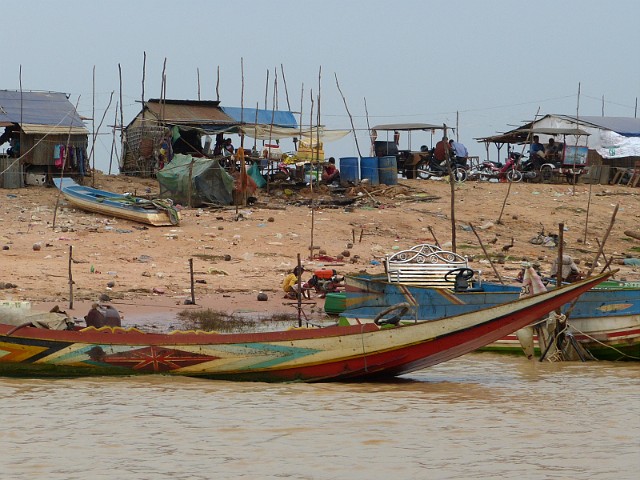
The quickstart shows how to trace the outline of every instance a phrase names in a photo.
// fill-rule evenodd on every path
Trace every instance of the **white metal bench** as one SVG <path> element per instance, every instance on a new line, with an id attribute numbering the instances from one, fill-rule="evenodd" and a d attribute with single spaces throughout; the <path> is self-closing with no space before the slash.
<path id="1" fill-rule="evenodd" d="M 453 288 L 455 283 L 455 277 L 453 274 L 448 280 L 444 278 L 449 271 L 460 268 L 469 268 L 467 258 L 450 251 L 443 250 L 439 247 L 428 244 L 420 244 L 409 249 L 400 251 L 386 257 L 384 261 L 388 282 L 425 286 L 439 288 Z"/>

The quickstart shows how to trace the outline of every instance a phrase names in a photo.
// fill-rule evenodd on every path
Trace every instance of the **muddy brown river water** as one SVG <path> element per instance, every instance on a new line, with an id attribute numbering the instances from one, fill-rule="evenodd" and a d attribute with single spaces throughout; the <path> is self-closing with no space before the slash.
<path id="1" fill-rule="evenodd" d="M 272 384 L 219 382 L 166 376 L 76 379 L 0 379 L 1 414 L 0 479 L 259 479 L 464 479 L 468 478 L 581 479 L 636 479 L 640 465 L 640 363 L 542 363 L 493 354 L 474 354 L 385 383 Z"/>

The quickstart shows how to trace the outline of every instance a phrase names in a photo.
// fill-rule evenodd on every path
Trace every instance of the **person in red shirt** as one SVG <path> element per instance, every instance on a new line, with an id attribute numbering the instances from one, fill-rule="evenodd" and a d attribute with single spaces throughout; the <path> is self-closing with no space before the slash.
<path id="1" fill-rule="evenodd" d="M 339 171 L 335 165 L 335 158 L 330 156 L 328 163 L 323 166 L 322 178 L 322 182 L 326 184 L 330 184 L 335 182 L 338 183 L 340 182 L 340 175 Z"/>
<path id="2" fill-rule="evenodd" d="M 441 141 L 437 142 L 434 152 L 434 156 L 437 161 L 441 163 L 447 158 L 448 154 L 448 139 L 445 135 Z"/>

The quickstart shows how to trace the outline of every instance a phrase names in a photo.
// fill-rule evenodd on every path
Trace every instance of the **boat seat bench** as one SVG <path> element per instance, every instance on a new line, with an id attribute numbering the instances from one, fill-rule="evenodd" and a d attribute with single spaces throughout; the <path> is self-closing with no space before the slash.
<path id="1" fill-rule="evenodd" d="M 455 284 L 455 275 L 451 275 L 448 281 L 443 278 L 453 269 L 469 268 L 467 259 L 452 252 L 446 251 L 432 245 L 422 244 L 386 257 L 384 263 L 388 281 L 394 283 L 426 286 L 436 288 L 453 288 Z"/>

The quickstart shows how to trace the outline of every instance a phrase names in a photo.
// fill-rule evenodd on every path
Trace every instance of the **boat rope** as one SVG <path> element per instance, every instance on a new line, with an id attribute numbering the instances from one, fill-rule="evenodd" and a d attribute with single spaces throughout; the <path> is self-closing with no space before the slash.
<path id="1" fill-rule="evenodd" d="M 640 360 L 640 357 L 630 355 L 623 352 L 618 349 L 599 340 L 590 335 L 583 332 L 573 326 L 570 327 L 578 333 L 603 346 L 611 349 L 618 353 L 622 356 L 631 359 L 636 360 Z"/>
<path id="2" fill-rule="evenodd" d="M 565 360 L 561 350 L 557 344 L 558 339 L 562 335 L 566 333 L 568 329 L 568 325 L 566 321 L 566 315 L 553 312 L 551 312 L 547 320 L 551 324 L 556 325 L 561 324 L 563 325 L 562 329 L 555 331 L 548 340 L 547 347 L 541 355 L 539 361 L 541 362 L 546 359 L 550 362 L 560 361 Z M 547 355 L 552 346 L 555 345 L 556 349 L 552 355 Z"/>

